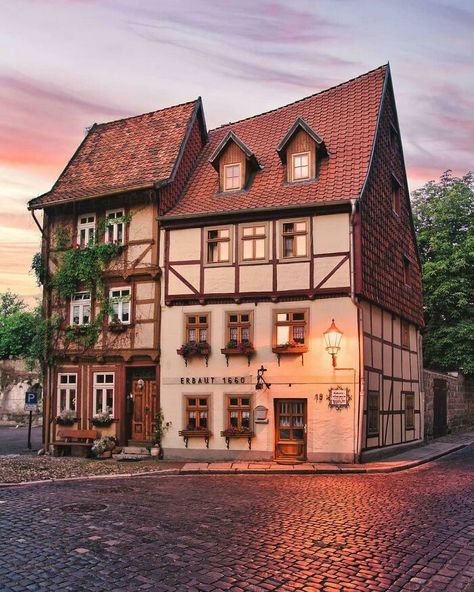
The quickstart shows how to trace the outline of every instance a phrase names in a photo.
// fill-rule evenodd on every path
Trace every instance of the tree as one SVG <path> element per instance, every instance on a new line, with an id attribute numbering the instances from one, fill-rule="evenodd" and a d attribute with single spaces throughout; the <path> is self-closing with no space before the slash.
<path id="1" fill-rule="evenodd" d="M 412 193 L 413 215 L 422 267 L 424 290 L 425 324 L 423 345 L 425 366 L 442 371 L 460 371 L 466 374 L 474 374 L 474 173 L 470 172 L 462 177 L 454 177 L 450 171 L 445 171 L 438 182 L 431 181 Z"/>
<path id="2" fill-rule="evenodd" d="M 5 292 L 0 294 L 0 318 L 8 316 L 13 313 L 19 312 L 27 308 L 22 298 L 8 290 Z"/>
<path id="3" fill-rule="evenodd" d="M 19 358 L 24 358 L 29 357 L 32 340 L 37 332 L 39 320 L 38 313 L 25 310 L 26 306 L 23 300 L 17 295 L 9 291 L 0 294 L 0 359 Z"/>

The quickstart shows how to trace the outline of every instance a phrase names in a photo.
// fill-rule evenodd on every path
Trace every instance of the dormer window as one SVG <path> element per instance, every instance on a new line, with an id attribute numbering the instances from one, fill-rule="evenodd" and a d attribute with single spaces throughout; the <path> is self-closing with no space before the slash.
<path id="1" fill-rule="evenodd" d="M 241 163 L 234 163 L 232 164 L 224 165 L 224 191 L 231 191 L 240 190 L 242 187 L 242 167 Z"/>
<path id="2" fill-rule="evenodd" d="M 286 181 L 290 183 L 308 180 L 316 179 L 319 166 L 320 160 L 328 155 L 324 142 L 320 136 L 300 117 L 295 122 L 278 145 L 277 151 L 282 162 L 286 169 Z"/>
<path id="3" fill-rule="evenodd" d="M 251 181 L 254 173 L 260 169 L 256 156 L 248 146 L 231 130 L 217 146 L 209 160 L 210 163 L 218 173 L 219 177 L 219 192 L 234 192 L 246 189 Z"/>
<path id="4" fill-rule="evenodd" d="M 305 153 L 293 154 L 292 157 L 292 177 L 295 181 L 299 180 L 308 179 L 310 176 L 310 152 L 303 152 Z"/>

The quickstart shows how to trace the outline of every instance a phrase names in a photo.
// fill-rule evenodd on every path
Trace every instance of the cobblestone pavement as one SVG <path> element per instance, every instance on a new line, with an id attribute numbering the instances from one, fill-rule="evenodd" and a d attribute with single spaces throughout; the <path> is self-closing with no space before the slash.
<path id="1" fill-rule="evenodd" d="M 474 529 L 473 524 L 474 446 L 404 473 L 339 475 L 254 475 L 158 476 L 133 479 L 61 483 L 0 489 L 0 590 L 17 592 L 41 590 L 55 591 L 226 591 L 234 592 L 301 591 L 455 591 L 464 590 L 474 575 Z"/>

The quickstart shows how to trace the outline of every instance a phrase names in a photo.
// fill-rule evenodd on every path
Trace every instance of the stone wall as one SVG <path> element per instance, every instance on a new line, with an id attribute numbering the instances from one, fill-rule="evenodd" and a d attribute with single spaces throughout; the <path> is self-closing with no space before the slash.
<path id="1" fill-rule="evenodd" d="M 39 384 L 40 379 L 38 371 L 28 371 L 25 364 L 22 360 L 0 360 L 0 423 L 10 422 L 21 423 L 28 414 L 24 411 L 25 393 L 30 386 Z M 39 409 L 35 419 L 38 420 L 41 415 L 41 410 Z"/>
<path id="2" fill-rule="evenodd" d="M 446 433 L 454 432 L 464 427 L 474 425 L 474 379 L 466 377 L 461 374 L 455 373 L 449 373 L 447 374 L 424 369 L 423 376 L 425 399 L 425 437 L 429 438 L 433 437 L 434 427 L 435 381 L 444 381 L 446 385 L 447 397 L 447 416 Z"/>

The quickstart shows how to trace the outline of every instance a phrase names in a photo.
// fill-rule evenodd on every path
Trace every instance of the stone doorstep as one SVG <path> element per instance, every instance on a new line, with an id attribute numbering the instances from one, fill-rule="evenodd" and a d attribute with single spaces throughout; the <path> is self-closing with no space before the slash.
<path id="1" fill-rule="evenodd" d="M 144 447 L 134 446 L 126 446 L 122 448 L 122 453 L 128 455 L 137 455 L 150 456 L 150 453 L 148 449 Z"/>

